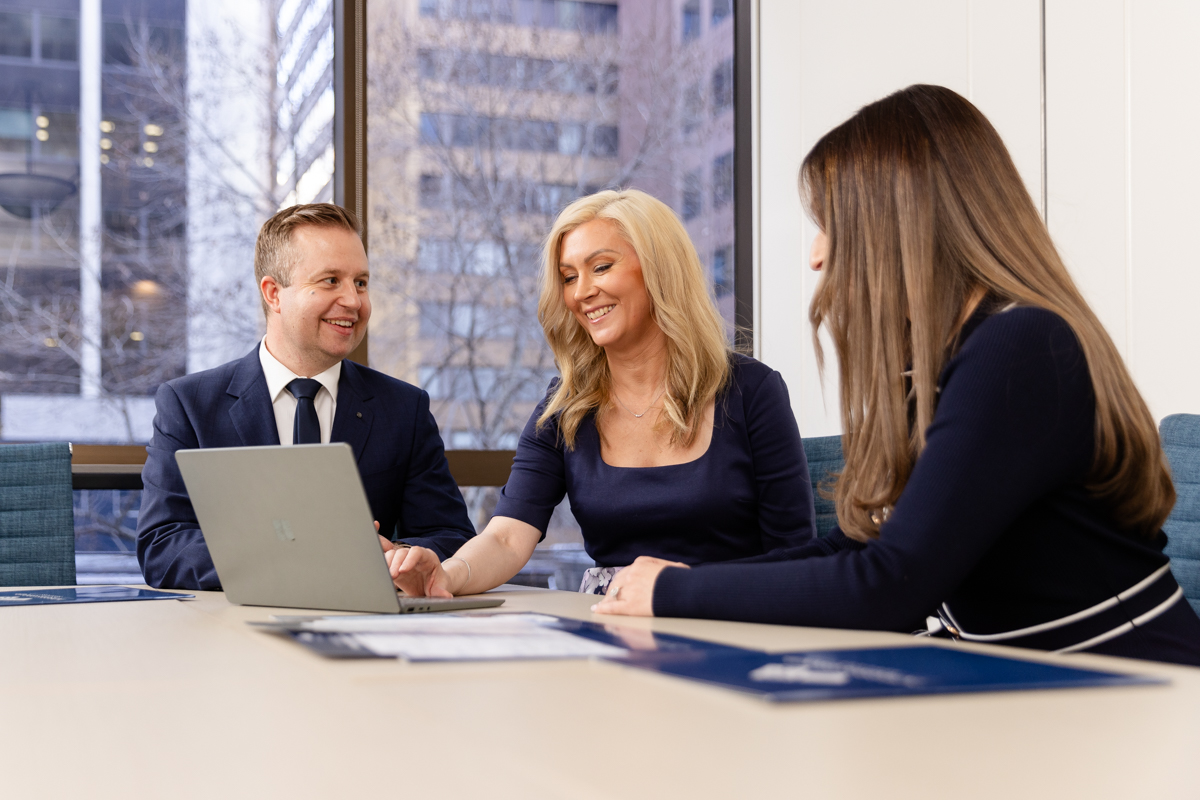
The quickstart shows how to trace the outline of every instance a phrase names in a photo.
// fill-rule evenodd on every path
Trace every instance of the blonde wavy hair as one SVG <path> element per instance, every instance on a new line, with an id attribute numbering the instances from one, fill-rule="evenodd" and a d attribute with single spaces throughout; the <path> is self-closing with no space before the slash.
<path id="1" fill-rule="evenodd" d="M 682 223 L 667 205 L 640 190 L 603 191 L 575 200 L 559 214 L 544 244 L 538 317 L 562 377 L 538 420 L 539 427 L 557 415 L 562 442 L 572 450 L 578 428 L 588 414 L 611 405 L 611 377 L 606 355 L 566 307 L 559 263 L 563 238 L 578 227 L 595 219 L 610 220 L 638 255 L 655 322 L 667 338 L 668 363 L 663 409 L 657 428 L 670 427 L 672 443 L 687 447 L 694 442 L 704 409 L 728 383 L 731 370 L 731 347 L 698 255 Z"/>
<path id="2" fill-rule="evenodd" d="M 861 541 L 876 537 L 887 512 L 899 498 L 926 443 L 925 433 L 935 414 L 938 378 L 967 317 L 983 296 L 1051 311 L 1069 324 L 1085 355 L 1095 396 L 1095 454 L 1087 485 L 1124 527 L 1150 536 L 1160 528 L 1175 502 L 1175 493 L 1154 420 L 1112 341 L 1071 278 L 998 133 L 978 109 L 955 92 L 940 86 L 914 85 L 867 106 L 819 140 L 801 164 L 801 190 L 812 217 L 828 237 L 829 250 L 809 314 L 819 360 L 818 329 L 824 324 L 831 335 L 839 360 L 845 467 L 833 488 L 839 522 L 846 535 Z M 904 377 L 911 368 L 911 394 Z"/>

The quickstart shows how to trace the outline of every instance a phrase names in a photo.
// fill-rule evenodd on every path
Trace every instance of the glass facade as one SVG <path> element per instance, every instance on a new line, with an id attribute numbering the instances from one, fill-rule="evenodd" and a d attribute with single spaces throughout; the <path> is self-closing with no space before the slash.
<path id="1" fill-rule="evenodd" d="M 251 349 L 263 331 L 252 267 L 254 241 L 260 222 L 284 204 L 333 199 L 333 21 L 331 0 L 3 0 L 0 6 L 0 246 L 5 258 L 0 284 L 0 441 L 68 440 L 77 443 L 144 443 L 149 440 L 155 390 L 167 380 L 235 358 Z M 129 572 L 139 492 L 76 492 L 77 548 L 83 573 L 100 571 L 105 556 L 125 555 L 120 575 Z"/>
<path id="2" fill-rule="evenodd" d="M 262 333 L 251 269 L 254 237 L 260 222 L 284 204 L 333 198 L 333 40 L 331 0 L 213 0 L 201 4 L 180 0 L 11 0 L 0 4 L 0 238 L 6 264 L 0 294 L 0 438 L 8 441 L 67 439 L 79 443 L 135 443 L 149 440 L 154 391 L 164 381 L 244 354 Z"/>

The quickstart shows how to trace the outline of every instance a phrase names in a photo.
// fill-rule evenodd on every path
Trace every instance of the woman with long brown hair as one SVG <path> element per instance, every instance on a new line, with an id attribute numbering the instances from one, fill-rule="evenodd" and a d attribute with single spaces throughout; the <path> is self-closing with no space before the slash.
<path id="1" fill-rule="evenodd" d="M 910 630 L 927 625 L 961 639 L 1068 652 L 1095 652 L 1200 665 L 1200 622 L 1171 575 L 1161 528 L 1176 498 L 1153 419 L 1107 333 L 1070 278 L 999 135 L 973 104 L 944 87 L 917 85 L 867 106 L 818 141 L 801 166 L 801 187 L 809 212 L 820 229 L 810 262 L 823 276 L 809 312 L 815 334 L 823 324 L 833 339 L 839 366 L 845 466 L 833 488 L 840 526 L 829 538 L 763 559 L 686 570 L 660 561 L 640 560 L 613 581 L 619 595 L 596 606 L 600 612 L 702 617 L 834 627 Z"/>

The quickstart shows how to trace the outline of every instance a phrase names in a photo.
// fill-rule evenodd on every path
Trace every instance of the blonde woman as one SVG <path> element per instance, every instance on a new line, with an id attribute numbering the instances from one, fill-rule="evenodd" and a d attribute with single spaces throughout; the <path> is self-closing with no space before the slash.
<path id="1" fill-rule="evenodd" d="M 755 360 L 732 353 L 698 258 L 682 224 L 668 206 L 641 191 L 604 191 L 575 201 L 559 215 L 544 246 L 539 317 L 561 373 L 531 417 L 517 447 L 512 473 L 486 529 L 444 563 L 423 547 L 388 553 L 395 585 L 413 595 L 475 594 L 506 582 L 522 568 L 543 536 L 555 505 L 567 494 L 589 554 L 597 563 L 580 589 L 603 594 L 612 575 L 641 555 L 688 565 L 747 557 L 802 544 L 813 537 L 813 500 L 803 449 L 782 376 Z"/>
<path id="2" fill-rule="evenodd" d="M 804 160 L 800 177 L 809 213 L 820 228 L 810 265 L 823 274 L 809 314 L 815 330 L 825 324 L 836 347 L 840 371 L 845 468 L 834 487 L 840 531 L 807 547 L 772 556 L 779 561 L 681 569 L 641 560 L 618 576 L 598 612 L 718 618 L 816 626 L 909 630 L 926 625 L 958 638 L 1065 652 L 1083 651 L 1200 665 L 1200 622 L 1171 574 L 1161 527 L 1176 499 L 1155 423 L 1110 338 L 1073 283 L 997 132 L 970 102 L 942 86 L 913 86 L 866 107 L 820 140 Z"/>

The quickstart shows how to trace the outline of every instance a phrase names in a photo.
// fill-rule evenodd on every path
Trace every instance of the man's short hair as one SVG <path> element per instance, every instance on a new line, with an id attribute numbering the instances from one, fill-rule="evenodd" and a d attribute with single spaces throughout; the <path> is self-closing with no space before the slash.
<path id="1" fill-rule="evenodd" d="M 256 285 L 260 287 L 263 278 L 269 275 L 282 287 L 290 286 L 296 256 L 292 247 L 292 232 L 298 227 L 310 225 L 314 226 L 340 228 L 360 234 L 358 220 L 353 212 L 331 203 L 312 203 L 291 206 L 280 210 L 263 224 L 257 237 L 254 260 Z M 260 297 L 265 315 L 269 312 L 265 300 Z"/>

